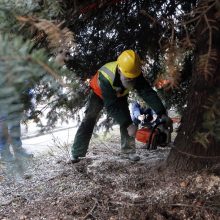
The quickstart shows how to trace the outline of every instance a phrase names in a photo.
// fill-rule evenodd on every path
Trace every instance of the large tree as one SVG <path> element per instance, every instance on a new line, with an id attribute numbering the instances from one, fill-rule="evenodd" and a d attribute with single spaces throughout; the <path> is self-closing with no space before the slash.
<path id="1" fill-rule="evenodd" d="M 200 1 L 198 6 L 194 11 L 195 15 L 194 20 L 197 24 L 195 27 L 195 31 L 196 47 L 194 55 L 194 61 L 192 78 L 187 99 L 187 107 L 182 117 L 182 122 L 177 136 L 175 140 L 175 146 L 171 151 L 168 160 L 169 165 L 180 168 L 191 169 L 197 169 L 207 167 L 220 161 L 220 141 L 219 137 L 220 119 L 220 91 L 219 87 L 220 83 L 220 47 L 219 43 L 220 39 L 220 14 L 219 1 Z"/>

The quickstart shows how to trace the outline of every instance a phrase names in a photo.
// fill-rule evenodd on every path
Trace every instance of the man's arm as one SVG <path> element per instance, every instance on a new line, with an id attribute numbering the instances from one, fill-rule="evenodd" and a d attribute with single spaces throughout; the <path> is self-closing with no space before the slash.
<path id="1" fill-rule="evenodd" d="M 160 116 L 164 114 L 166 114 L 166 110 L 161 100 L 157 94 L 156 91 L 153 90 L 147 81 L 143 76 L 144 75 L 140 75 L 136 80 L 135 89 L 136 89 L 139 96 L 155 111 L 158 116 Z"/>
<path id="2" fill-rule="evenodd" d="M 151 87 L 145 78 L 142 75 L 138 77 L 136 83 L 136 88 L 137 92 L 144 100 L 156 113 L 165 123 L 165 126 L 170 128 L 171 133 L 172 131 L 172 121 L 167 114 L 166 110 L 161 100 L 157 94 Z"/>

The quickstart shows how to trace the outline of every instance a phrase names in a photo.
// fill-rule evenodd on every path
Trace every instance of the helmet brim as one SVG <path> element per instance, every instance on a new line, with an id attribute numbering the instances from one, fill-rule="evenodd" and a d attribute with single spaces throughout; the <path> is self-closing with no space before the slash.
<path id="1" fill-rule="evenodd" d="M 140 76 L 141 72 L 141 69 L 135 72 L 126 72 L 121 69 L 119 65 L 118 66 L 118 67 L 121 73 L 127 78 L 138 78 L 136 77 Z"/>

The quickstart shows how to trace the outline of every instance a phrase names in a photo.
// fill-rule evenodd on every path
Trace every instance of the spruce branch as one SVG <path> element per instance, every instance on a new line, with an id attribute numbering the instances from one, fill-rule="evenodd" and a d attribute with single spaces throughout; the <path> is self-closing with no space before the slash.
<path id="1" fill-rule="evenodd" d="M 29 16 L 23 17 L 25 16 L 17 16 L 16 19 L 22 23 L 25 23 L 35 27 L 39 32 L 38 34 L 41 36 L 39 36 L 34 38 L 35 40 L 42 39 L 42 33 L 44 33 L 47 37 L 48 43 L 49 43 L 48 47 L 56 52 L 60 49 L 67 51 L 71 48 L 76 46 L 75 45 L 75 38 L 73 32 L 70 31 L 67 27 L 63 28 L 61 28 L 63 24 L 63 22 L 56 24 L 54 22 L 46 20 L 47 19 L 40 19 L 33 17 Z"/>
<path id="2" fill-rule="evenodd" d="M 211 0 L 206 1 L 201 1 L 198 7 L 194 8 L 189 14 L 184 15 L 185 19 L 178 23 L 171 22 L 167 19 L 161 17 L 160 21 L 154 18 L 144 11 L 140 11 L 153 23 L 168 22 L 169 27 L 162 34 L 159 43 L 162 52 L 164 50 L 164 65 L 166 66 L 166 70 L 162 75 L 160 74 L 157 79 L 155 83 L 156 85 L 159 81 L 159 85 L 163 85 L 162 88 L 171 89 L 176 88 L 180 82 L 181 76 L 181 64 L 187 50 L 192 50 L 195 48 L 196 40 L 191 37 L 195 29 L 188 30 L 188 25 L 192 25 L 194 22 L 194 28 L 196 28 L 203 21 L 205 21 L 205 26 L 200 35 L 206 35 L 208 32 L 208 44 L 207 53 L 200 56 L 198 61 L 197 70 L 204 76 L 206 80 L 213 75 L 216 65 L 215 65 L 218 59 L 217 55 L 217 51 L 212 49 L 213 39 L 213 31 L 218 31 L 217 20 L 218 16 L 213 19 L 209 18 L 208 14 L 213 7 L 217 7 L 219 1 Z M 175 37 L 180 29 L 184 30 L 185 34 L 186 35 L 182 34 L 182 39 L 177 39 Z M 187 21 L 186 19 L 187 17 L 193 18 Z M 167 38 L 164 40 L 164 36 Z"/>
<path id="3" fill-rule="evenodd" d="M 207 98 L 206 104 L 202 107 L 206 110 L 205 111 L 203 114 L 202 124 L 202 128 L 206 130 L 204 131 L 198 132 L 196 133 L 194 138 L 194 142 L 197 143 L 201 144 L 205 149 L 207 149 L 210 142 L 210 139 L 213 138 L 217 141 L 219 141 L 220 127 L 220 101 L 219 103 L 220 97 L 220 93 L 218 89 L 217 89 L 215 93 Z"/>
<path id="4" fill-rule="evenodd" d="M 217 62 L 218 62 L 218 58 L 217 51 L 213 49 L 209 46 L 208 50 L 206 54 L 200 55 L 199 60 L 197 66 L 197 71 L 201 73 L 205 78 L 207 81 L 210 76 L 211 78 L 213 74 L 211 73 L 215 71 L 216 67 L 214 64 Z"/>
<path id="5" fill-rule="evenodd" d="M 43 62 L 37 59 L 30 58 L 30 59 L 38 64 L 45 69 L 47 73 L 48 73 L 52 76 L 58 81 L 58 83 L 64 87 L 69 87 L 68 85 L 64 83 L 61 77 L 51 68 L 50 67 L 50 66 Z"/>
<path id="6" fill-rule="evenodd" d="M 0 61 L 4 61 L 11 62 L 12 60 L 16 61 L 17 59 L 17 61 L 21 60 L 29 62 L 37 63 L 40 66 L 56 80 L 57 80 L 58 83 L 64 87 L 70 87 L 70 86 L 64 83 L 62 79 L 55 70 L 51 68 L 48 64 L 38 59 L 34 58 L 30 55 L 24 57 L 18 56 L 2 57 L 0 57 Z"/>
<path id="7" fill-rule="evenodd" d="M 208 149 L 209 139 L 210 133 L 208 132 L 197 132 L 194 138 L 194 142 L 197 143 L 201 144 L 205 149 Z"/>
<path id="8" fill-rule="evenodd" d="M 208 47 L 207 57 L 204 65 L 204 71 L 203 71 L 206 81 L 208 78 L 208 76 L 212 76 L 211 69 L 213 68 L 210 68 L 209 61 L 211 57 L 211 54 L 213 54 L 212 51 L 212 27 L 211 27 L 208 19 L 206 14 L 204 14 L 204 18 L 206 22 L 209 32 L 209 36 Z M 216 60 L 215 59 L 215 56 L 213 55 L 212 59 Z"/>

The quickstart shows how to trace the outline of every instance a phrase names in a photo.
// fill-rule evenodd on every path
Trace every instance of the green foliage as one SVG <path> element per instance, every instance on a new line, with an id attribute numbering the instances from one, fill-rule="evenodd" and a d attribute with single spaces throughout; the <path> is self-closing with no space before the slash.
<path id="1" fill-rule="evenodd" d="M 22 25 L 18 22 L 17 17 L 18 16 L 33 16 L 38 18 L 51 19 L 55 19 L 60 16 L 58 15 L 61 13 L 61 9 L 60 5 L 58 1 L 48 0 L 39 1 L 29 0 L 0 0 L 0 32 L 5 33 L 6 33 L 17 36 L 23 36 L 24 39 L 30 39 L 34 37 L 37 32 L 33 29 L 31 29 L 26 25 Z"/>
<path id="2" fill-rule="evenodd" d="M 209 133 L 205 132 L 196 132 L 196 134 L 194 140 L 195 142 L 201 144 L 206 150 L 208 149 L 209 141 Z"/>
<path id="3" fill-rule="evenodd" d="M 207 130 L 210 135 L 216 138 L 217 141 L 220 141 L 220 100 L 220 93 L 219 89 L 216 89 L 216 93 L 208 98 L 207 100 L 207 104 L 204 107 L 206 110 L 203 116 L 203 128 Z"/>
<path id="4" fill-rule="evenodd" d="M 44 50 L 36 50 L 39 46 L 36 47 L 35 42 L 30 43 L 31 39 L 37 32 L 26 25 L 22 25 L 17 21 L 17 16 L 39 16 L 48 19 L 52 19 L 58 17 L 61 9 L 57 1 L 34 1 L 30 0 L 22 1 L 14 1 L 0 1 L 0 31 L 1 53 L 0 58 L 1 66 L 0 73 L 1 75 L 0 102 L 3 103 L 1 110 L 3 112 L 9 109 L 13 112 L 25 110 L 31 112 L 30 117 L 41 124 L 40 119 L 43 111 L 50 109 L 47 114 L 48 120 L 48 126 L 54 125 L 55 121 L 60 117 L 68 121 L 68 116 L 72 116 L 72 111 L 77 111 L 85 103 L 85 90 L 86 86 L 83 82 L 76 78 L 72 71 L 70 72 L 67 68 L 62 68 L 54 62 L 54 59 Z M 34 97 L 35 102 L 43 106 L 42 109 L 35 109 L 31 100 Z M 14 103 L 20 103 L 15 105 Z"/>
<path id="5" fill-rule="evenodd" d="M 73 73 L 71 73 L 66 69 L 62 68 L 62 69 L 53 62 L 48 61 L 48 56 L 44 50 L 35 50 L 30 53 L 30 49 L 34 46 L 29 42 L 24 42 L 22 38 L 11 38 L 7 35 L 0 35 L 0 81 L 0 98 L 1 114 L 7 112 L 7 113 L 20 112 L 25 108 L 25 110 L 32 110 L 31 117 L 38 121 L 41 113 L 39 110 L 35 110 L 31 104 L 31 99 L 34 93 L 37 103 L 43 104 L 51 108 L 47 116 L 50 118 L 49 125 L 53 125 L 59 115 L 66 116 L 66 121 L 68 118 L 66 112 L 71 111 L 74 105 L 83 106 L 79 104 L 83 103 L 83 99 L 79 100 L 83 93 L 84 95 L 84 88 L 79 81 L 76 80 Z M 65 84 L 61 76 L 69 77 L 67 82 Z M 59 108 L 63 108 L 63 110 L 56 114 Z M 64 89 L 69 92 L 64 94 Z"/>
<path id="6" fill-rule="evenodd" d="M 197 132 L 195 136 L 195 142 L 200 143 L 203 147 L 207 149 L 209 144 L 210 138 L 214 138 L 218 144 L 220 141 L 220 96 L 220 92 L 218 88 L 217 88 L 214 94 L 207 99 L 206 103 L 207 104 L 202 107 L 206 110 L 205 111 L 203 114 L 203 118 L 202 129 L 205 131 L 203 132 Z"/>
<path id="7" fill-rule="evenodd" d="M 41 54 L 42 60 L 44 57 L 44 53 L 39 51 L 35 54 L 34 52 L 33 56 L 29 54 L 30 43 L 24 43 L 22 39 L 20 38 L 11 39 L 8 35 L 0 35 L 0 42 L 1 40 L 0 49 L 0 95 L 1 97 L 0 101 L 1 111 L 4 112 L 9 110 L 13 112 L 22 110 L 22 105 L 19 105 L 21 103 L 19 100 L 22 93 L 28 89 L 33 79 L 36 78 L 42 77 L 43 73 L 41 68 L 35 62 L 36 58 Z M 11 109 L 11 105 L 15 103 L 19 104 L 17 105 L 13 105 L 15 109 Z"/>

